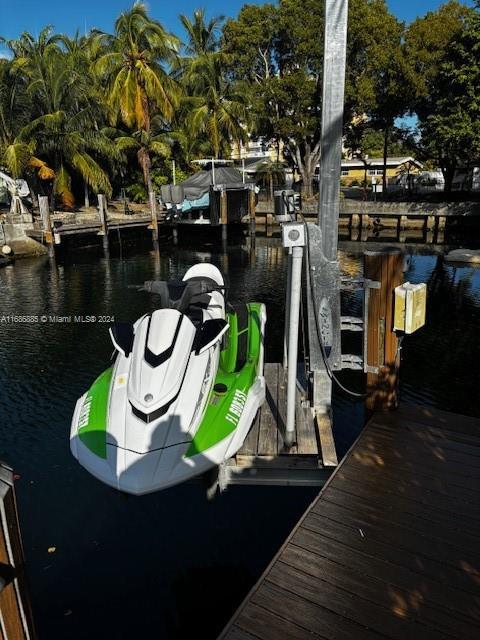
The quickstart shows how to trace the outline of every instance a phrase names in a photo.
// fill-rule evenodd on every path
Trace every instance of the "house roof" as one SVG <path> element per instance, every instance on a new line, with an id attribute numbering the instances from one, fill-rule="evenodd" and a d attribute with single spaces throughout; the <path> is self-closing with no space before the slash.
<path id="1" fill-rule="evenodd" d="M 367 167 L 383 167 L 384 162 L 382 158 L 369 158 L 365 160 L 365 164 L 361 159 L 356 158 L 352 159 L 342 159 L 342 168 L 357 167 L 364 167 L 366 162 Z M 387 166 L 399 166 L 403 164 L 411 163 L 422 169 L 423 164 L 411 156 L 396 157 L 392 156 L 387 158 Z"/>

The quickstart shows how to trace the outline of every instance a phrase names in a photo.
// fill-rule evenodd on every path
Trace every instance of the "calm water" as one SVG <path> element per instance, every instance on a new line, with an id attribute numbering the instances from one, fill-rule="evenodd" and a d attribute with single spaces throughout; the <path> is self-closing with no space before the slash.
<path id="1" fill-rule="evenodd" d="M 214 638 L 266 565 L 317 491 L 306 489 L 233 487 L 213 502 L 207 502 L 202 484 L 185 484 L 145 498 L 123 496 L 94 480 L 69 454 L 69 426 L 76 399 L 106 366 L 112 350 L 105 325 L 91 324 L 0 324 L 0 455 L 20 476 L 16 485 L 36 622 L 41 640 L 156 638 Z M 0 315 L 113 315 L 118 319 L 133 320 L 154 306 L 154 299 L 126 287 L 148 279 L 180 277 L 193 263 L 206 260 L 217 264 L 228 276 L 231 300 L 259 300 L 268 304 L 267 360 L 281 359 L 284 304 L 283 299 L 284 258 L 279 239 L 259 239 L 255 263 L 241 240 L 233 241 L 225 253 L 218 245 L 204 242 L 198 252 L 182 244 L 177 248 L 162 246 L 158 257 L 141 242 L 113 249 L 109 260 L 96 250 L 76 250 L 54 267 L 45 259 L 26 260 L 0 270 Z M 480 269 L 451 267 L 443 263 L 442 256 L 422 255 L 419 248 L 405 277 L 413 282 L 429 282 L 428 326 L 403 344 L 402 393 L 405 399 L 478 416 L 478 363 L 480 359 Z M 335 432 L 340 453 L 344 452 L 364 424 L 363 407 L 338 395 L 334 404 Z M 349 274 L 361 273 L 360 244 L 342 248 L 342 268 Z M 353 294 L 344 298 L 344 312 L 353 314 L 360 311 L 360 298 Z M 342 377 L 352 386 L 360 388 L 359 375 L 351 373 Z"/>

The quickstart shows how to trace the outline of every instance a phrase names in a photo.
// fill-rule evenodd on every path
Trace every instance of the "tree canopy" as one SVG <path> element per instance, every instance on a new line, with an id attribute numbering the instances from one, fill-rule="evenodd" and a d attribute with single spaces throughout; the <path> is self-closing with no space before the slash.
<path id="1" fill-rule="evenodd" d="M 138 2 L 118 17 L 110 34 L 94 30 L 87 34 L 68 37 L 47 26 L 35 37 L 27 32 L 3 44 L 10 50 L 10 59 L 0 59 L 0 163 L 16 177 L 26 176 L 35 192 L 47 193 L 68 208 L 87 191 L 111 193 L 136 184 L 134 191 L 143 197 L 170 178 L 172 157 L 180 172 L 194 171 L 193 159 L 206 156 L 229 157 L 234 147 L 255 136 L 276 147 L 278 156 L 258 175 L 280 175 L 279 154 L 300 174 L 307 197 L 313 194 L 313 180 L 320 158 L 324 9 L 319 0 L 281 0 L 260 5 L 246 3 L 235 18 L 209 17 L 203 8 L 179 17 L 184 31 L 177 37 L 149 15 L 146 5 Z M 348 154 L 361 158 L 392 153 L 414 152 L 442 167 L 449 189 L 456 168 L 476 161 L 480 157 L 479 107 L 479 11 L 453 0 L 406 26 L 389 11 L 386 0 L 349 0 L 344 132 Z M 419 119 L 416 133 L 399 126 L 399 119 L 410 113 Z"/>

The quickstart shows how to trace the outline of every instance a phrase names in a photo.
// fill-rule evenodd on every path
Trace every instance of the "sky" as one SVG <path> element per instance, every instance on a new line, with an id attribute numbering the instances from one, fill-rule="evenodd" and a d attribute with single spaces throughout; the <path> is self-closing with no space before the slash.
<path id="1" fill-rule="evenodd" d="M 134 0 L 0 0 L 0 35 L 8 39 L 16 38 L 24 31 L 28 31 L 35 35 L 47 24 L 52 24 L 58 32 L 73 35 L 77 29 L 81 32 L 96 27 L 109 32 L 117 15 L 122 11 L 132 6 Z M 206 7 L 209 16 L 220 15 L 235 16 L 243 4 L 262 4 L 262 0 L 147 0 L 147 4 L 153 17 L 161 21 L 168 30 L 181 34 L 181 29 L 178 16 L 181 12 L 190 16 L 195 8 Z M 387 0 L 390 10 L 402 20 L 409 22 L 444 3 L 447 0 Z"/>

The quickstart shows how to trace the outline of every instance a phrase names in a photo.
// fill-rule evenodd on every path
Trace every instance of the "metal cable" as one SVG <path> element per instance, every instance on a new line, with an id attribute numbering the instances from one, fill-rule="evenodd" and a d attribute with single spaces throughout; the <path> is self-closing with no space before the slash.
<path id="1" fill-rule="evenodd" d="M 319 344 L 322 357 L 329 378 L 346 394 L 359 399 L 365 399 L 368 395 L 365 393 L 359 393 L 345 387 L 339 380 L 331 368 L 321 334 L 317 305 L 315 303 L 315 295 L 313 281 L 311 276 L 310 265 L 309 240 L 309 233 L 308 226 L 302 214 L 300 213 L 301 218 L 306 230 L 307 239 L 306 248 L 306 255 L 308 272 L 308 276 L 310 287 L 314 312 L 316 333 Z"/>

